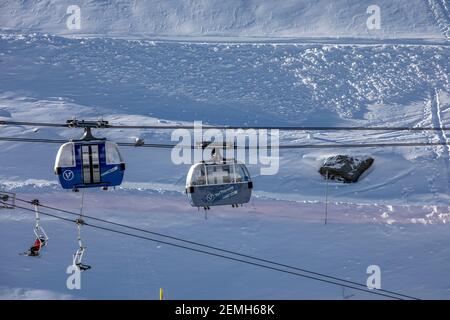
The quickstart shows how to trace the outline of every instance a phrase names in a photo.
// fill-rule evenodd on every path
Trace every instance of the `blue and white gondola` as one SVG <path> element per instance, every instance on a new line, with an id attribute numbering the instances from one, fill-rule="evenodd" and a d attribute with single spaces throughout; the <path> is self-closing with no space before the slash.
<path id="1" fill-rule="evenodd" d="M 58 177 L 61 185 L 63 189 L 71 189 L 76 191 L 80 188 L 89 188 L 100 187 L 104 189 L 111 187 L 120 185 L 122 182 L 125 168 L 125 164 L 120 154 L 117 144 L 109 141 L 98 139 L 99 140 L 75 141 L 66 143 L 61 146 L 57 154 L 54 169 L 55 173 Z"/>
<path id="2" fill-rule="evenodd" d="M 191 206 L 196 207 L 202 207 L 208 210 L 210 206 L 229 205 L 236 207 L 250 201 L 253 185 L 250 175 L 245 165 L 234 160 L 225 160 L 221 163 L 211 162 L 213 163 L 203 162 L 195 164 L 189 170 L 186 181 L 186 190 Z"/>

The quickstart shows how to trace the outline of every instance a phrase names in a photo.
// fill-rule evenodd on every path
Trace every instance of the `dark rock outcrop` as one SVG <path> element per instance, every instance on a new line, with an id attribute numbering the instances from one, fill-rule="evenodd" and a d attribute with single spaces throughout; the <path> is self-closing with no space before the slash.
<path id="1" fill-rule="evenodd" d="M 345 183 L 352 183 L 357 182 L 360 177 L 373 163 L 374 159 L 370 157 L 354 157 L 346 155 L 337 155 L 328 158 L 325 160 L 319 171 L 322 176 L 331 180 L 335 180 L 342 181 Z"/>

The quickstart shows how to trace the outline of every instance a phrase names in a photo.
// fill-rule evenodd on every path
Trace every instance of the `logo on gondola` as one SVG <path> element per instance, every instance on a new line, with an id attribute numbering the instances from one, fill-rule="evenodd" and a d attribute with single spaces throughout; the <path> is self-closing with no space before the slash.
<path id="1" fill-rule="evenodd" d="M 214 201 L 215 197 L 215 195 L 211 193 L 209 193 L 206 195 L 206 199 L 209 203 L 210 202 Z"/>
<path id="2" fill-rule="evenodd" d="M 63 175 L 64 180 L 69 181 L 70 181 L 74 178 L 74 174 L 73 171 L 69 170 L 65 170 L 62 175 Z"/>

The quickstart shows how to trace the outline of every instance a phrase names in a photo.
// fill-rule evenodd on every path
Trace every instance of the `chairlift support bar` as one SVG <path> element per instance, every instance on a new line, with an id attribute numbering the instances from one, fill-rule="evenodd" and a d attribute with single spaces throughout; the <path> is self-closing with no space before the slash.
<path id="1" fill-rule="evenodd" d="M 79 246 L 80 248 L 84 248 L 82 244 L 81 233 L 81 226 L 83 226 L 85 224 L 83 219 L 81 218 L 79 218 L 75 220 L 76 225 L 77 223 L 78 234 L 77 241 L 78 239 Z"/>
<path id="2" fill-rule="evenodd" d="M 77 219 L 76 222 L 78 231 L 78 235 L 77 240 L 78 240 L 79 248 L 84 250 L 84 247 L 82 243 L 81 232 L 81 226 L 84 225 L 84 221 L 81 219 Z"/>
<path id="3" fill-rule="evenodd" d="M 35 213 L 35 229 L 38 229 L 40 224 L 39 210 L 38 209 L 39 204 L 39 200 L 35 199 L 36 200 L 32 200 L 31 204 L 33 205 Z"/>
<path id="4" fill-rule="evenodd" d="M 36 237 L 36 239 L 38 239 L 40 243 L 40 247 L 47 244 L 47 242 L 49 238 L 46 233 L 42 226 L 40 224 L 39 208 L 40 202 L 36 199 L 31 201 L 32 206 L 33 205 L 35 213 L 35 224 L 34 233 Z"/>
<path id="5" fill-rule="evenodd" d="M 80 218 L 76 219 L 75 222 L 77 224 L 78 234 L 77 238 L 79 247 L 76 252 L 73 256 L 73 266 L 81 271 L 87 270 L 91 268 L 91 267 L 82 263 L 83 256 L 86 248 L 87 247 L 83 246 L 81 235 L 81 227 L 85 224 L 83 219 L 82 219 L 80 215 Z"/>

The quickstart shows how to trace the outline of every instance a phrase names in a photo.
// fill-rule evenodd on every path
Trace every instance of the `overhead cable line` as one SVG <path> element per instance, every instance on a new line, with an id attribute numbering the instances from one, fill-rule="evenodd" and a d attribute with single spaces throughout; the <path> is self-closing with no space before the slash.
<path id="1" fill-rule="evenodd" d="M 383 126 L 373 127 L 367 126 L 343 126 L 339 127 L 327 126 L 253 126 L 219 125 L 202 125 L 201 129 L 217 129 L 222 130 L 231 129 L 235 130 L 242 129 L 244 130 L 251 129 L 259 130 L 264 129 L 269 130 L 274 129 L 282 131 L 449 131 L 450 127 L 405 127 L 399 126 L 395 127 Z M 82 127 L 86 124 L 88 124 L 93 128 L 126 129 L 140 129 L 163 130 L 186 129 L 191 130 L 197 128 L 196 126 L 192 125 L 136 125 L 110 124 L 106 121 L 89 121 L 69 120 L 65 123 L 37 122 L 0 120 L 0 125 L 30 126 L 41 127 L 49 127 L 72 128 Z"/>
<path id="2" fill-rule="evenodd" d="M 437 141 L 435 142 L 409 142 L 387 143 L 352 143 L 318 144 L 289 144 L 261 146 L 234 146 L 233 149 L 244 149 L 248 150 L 257 149 L 273 149 L 277 148 L 282 149 L 321 149 L 344 148 L 363 148 L 386 147 L 416 147 L 439 146 L 450 146 L 450 141 Z M 116 145 L 126 147 L 134 147 L 138 148 L 142 147 L 147 148 L 157 148 L 168 149 L 176 147 L 178 148 L 195 149 L 199 147 L 192 145 L 164 144 L 165 143 L 146 143 L 138 145 L 134 143 L 122 142 L 118 142 Z M 45 143 L 62 144 L 68 142 L 69 140 L 56 139 L 26 138 L 4 137 L 0 137 L 0 141 L 36 143 Z"/>
<path id="3" fill-rule="evenodd" d="M 214 256 L 245 263 L 277 271 L 299 276 L 336 285 L 383 296 L 395 299 L 413 299 L 418 300 L 418 298 L 402 294 L 387 290 L 381 290 L 374 291 L 367 289 L 364 285 L 351 281 L 330 276 L 320 273 L 314 272 L 299 268 L 286 265 L 268 260 L 262 259 L 239 253 L 195 242 L 150 231 L 102 219 L 84 215 L 84 217 L 101 222 L 135 230 L 175 240 L 186 243 L 193 244 L 198 246 L 239 256 L 275 265 L 300 271 L 305 273 L 309 273 L 310 275 L 301 274 L 297 272 L 293 272 L 261 264 L 248 261 L 194 248 L 146 237 L 104 227 L 87 223 L 83 224 L 87 226 L 134 237 L 160 243 Z M 45 208 L 77 216 L 80 214 L 65 210 L 54 208 L 49 206 L 40 205 Z M 42 214 L 56 218 L 60 218 L 65 221 L 76 222 L 76 220 L 67 219 L 53 214 L 41 212 Z M 14 207 L 29 211 L 33 210 L 16 205 Z M 28 201 L 21 199 L 16 199 L 19 201 L 29 203 Z M 322 277 L 317 279 L 317 276 Z"/>
<path id="4" fill-rule="evenodd" d="M 88 226 L 97 229 L 145 240 L 161 244 L 165 244 L 171 246 L 191 251 L 205 254 L 226 259 L 251 265 L 271 270 L 306 278 L 334 285 L 348 288 L 368 293 L 382 296 L 398 300 L 404 300 L 402 298 L 376 291 L 369 291 L 369 289 L 365 289 L 348 285 L 303 274 L 269 266 L 224 255 L 190 247 L 161 240 L 117 230 L 84 222 L 84 226 Z M 76 220 L 61 217 L 57 215 L 44 212 L 40 212 L 40 214 L 69 222 L 73 222 L 76 223 Z M 28 211 L 33 211 L 33 210 L 16 205 L 13 206 L 17 208 Z"/>
<path id="5" fill-rule="evenodd" d="M 227 253 L 229 253 L 247 258 L 280 266 L 300 271 L 305 272 L 324 277 L 331 279 L 345 282 L 356 285 L 364 286 L 362 284 L 348 280 L 343 279 L 304 269 L 288 265 L 265 259 L 259 258 L 252 256 L 224 249 L 219 248 L 214 246 L 204 244 L 197 242 L 184 239 L 148 230 L 127 225 L 87 215 L 84 215 L 84 217 L 101 222 L 134 230 L 155 235 L 186 243 L 192 244 L 203 247 Z M 47 209 L 69 214 L 74 216 L 78 215 L 77 213 L 62 209 L 57 208 L 50 206 L 40 204 L 40 206 Z M 402 296 L 406 298 L 414 299 L 414 297 L 393 292 L 388 290 L 381 289 L 379 290 L 388 293 L 396 294 Z M 31 204 L 31 202 L 20 198 L 16 198 L 16 200 L 24 203 Z"/>

